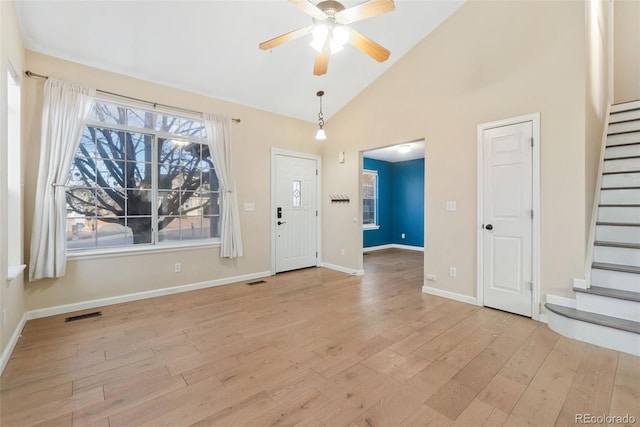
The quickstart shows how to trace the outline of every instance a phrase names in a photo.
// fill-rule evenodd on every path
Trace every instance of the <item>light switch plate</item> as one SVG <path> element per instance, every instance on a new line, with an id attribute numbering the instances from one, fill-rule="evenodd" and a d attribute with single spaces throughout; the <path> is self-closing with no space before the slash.
<path id="1" fill-rule="evenodd" d="M 457 205 L 456 201 L 447 201 L 446 203 L 446 207 L 447 211 L 456 211 L 457 209 Z"/>
<path id="2" fill-rule="evenodd" d="M 244 211 L 255 211 L 255 204 L 251 202 L 245 202 L 244 205 Z"/>

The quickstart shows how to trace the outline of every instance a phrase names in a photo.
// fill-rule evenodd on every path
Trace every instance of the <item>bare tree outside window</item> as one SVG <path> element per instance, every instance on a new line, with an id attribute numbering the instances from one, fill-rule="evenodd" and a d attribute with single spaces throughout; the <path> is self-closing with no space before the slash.
<path id="1" fill-rule="evenodd" d="M 68 230 L 68 248 L 73 249 L 152 244 L 164 241 L 205 239 L 218 236 L 219 200 L 219 188 L 208 146 L 204 138 L 204 126 L 201 121 L 105 103 L 95 103 L 90 122 L 82 137 L 67 184 Z"/>

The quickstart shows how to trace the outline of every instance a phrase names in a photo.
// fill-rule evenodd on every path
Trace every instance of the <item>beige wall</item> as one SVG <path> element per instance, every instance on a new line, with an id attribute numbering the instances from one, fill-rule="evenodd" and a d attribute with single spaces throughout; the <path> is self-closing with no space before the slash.
<path id="1" fill-rule="evenodd" d="M 73 81 L 77 81 L 95 88 L 180 107 L 240 118 L 243 122 L 233 125 L 234 153 L 234 164 L 238 173 L 238 197 L 241 208 L 245 202 L 255 202 L 255 212 L 240 212 L 245 256 L 235 260 L 220 260 L 217 247 L 130 256 L 108 257 L 86 260 L 75 260 L 68 262 L 66 276 L 55 280 L 41 280 L 26 285 L 27 308 L 31 310 L 84 301 L 263 272 L 270 271 L 270 155 L 272 147 L 319 154 L 321 147 L 314 139 L 315 125 L 243 106 L 96 69 L 28 51 L 26 55 L 26 68 L 34 72 Z M 29 164 L 37 164 L 39 155 L 42 79 L 26 79 L 26 103 L 28 107 L 26 128 L 27 160 Z M 26 185 L 26 239 L 30 240 L 35 182 L 37 173 L 35 168 L 29 168 Z M 173 267 L 176 262 L 182 262 L 182 273 L 173 273 Z"/>
<path id="2" fill-rule="evenodd" d="M 606 0 L 589 0 L 586 4 L 585 10 L 586 24 L 586 93 L 585 116 L 586 120 L 585 171 L 585 198 L 586 230 L 587 244 L 591 223 L 591 219 L 598 175 L 600 158 L 603 141 L 603 132 L 607 109 L 612 94 L 609 93 L 609 43 L 610 33 L 609 22 L 610 2 Z"/>
<path id="3" fill-rule="evenodd" d="M 23 49 L 14 2 L 0 1 L 0 147 L 0 355 L 3 354 L 11 337 L 16 331 L 25 312 L 23 281 L 22 276 L 7 284 L 7 274 L 9 258 L 8 251 L 8 227 L 20 227 L 20 224 L 9 223 L 7 179 L 7 148 L 9 144 L 19 144 L 19 141 L 9 141 L 7 131 L 7 64 L 9 60 L 18 74 L 20 74 L 23 66 Z M 20 245 L 19 238 L 19 233 L 12 236 L 11 245 Z M 16 259 L 12 256 L 12 263 L 16 263 Z"/>
<path id="4" fill-rule="evenodd" d="M 436 274 L 437 282 L 427 282 L 431 287 L 472 297 L 476 295 L 476 222 L 477 124 L 537 112 L 541 114 L 541 270 L 542 301 L 547 292 L 571 295 L 572 277 L 584 277 L 586 215 L 585 208 L 585 3 L 569 1 L 540 2 L 536 1 L 502 2 L 472 1 L 467 3 L 328 122 L 323 167 L 323 194 L 359 194 L 359 151 L 421 138 L 426 140 L 425 181 L 425 273 Z M 344 206 L 329 205 L 324 196 L 323 216 L 323 261 L 356 269 L 362 268 L 360 214 L 357 202 Z M 448 213 L 444 207 L 447 200 L 457 200 L 458 211 Z M 347 160 L 343 165 L 337 162 L 338 151 L 346 151 Z M 447 277 L 450 265 L 457 268 L 457 278 Z M 345 257 L 339 254 L 344 247 Z"/>
<path id="5" fill-rule="evenodd" d="M 614 0 L 614 102 L 619 103 L 640 100 L 640 0 Z"/>

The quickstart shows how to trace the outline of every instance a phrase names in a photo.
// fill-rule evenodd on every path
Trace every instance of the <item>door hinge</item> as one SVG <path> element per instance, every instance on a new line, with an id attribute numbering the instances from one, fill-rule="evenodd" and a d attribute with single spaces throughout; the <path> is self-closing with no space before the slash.
<path id="1" fill-rule="evenodd" d="M 315 216 L 318 217 L 318 212 L 316 209 L 315 214 Z"/>
<path id="2" fill-rule="evenodd" d="M 527 284 L 529 290 L 532 291 L 533 289 L 533 282 L 530 281 L 525 283 Z"/>
<path id="3" fill-rule="evenodd" d="M 316 176 L 318 176 L 318 169 L 316 169 Z"/>
<path id="4" fill-rule="evenodd" d="M 318 253 L 316 250 L 316 254 L 315 252 L 316 255 L 316 258 L 318 258 Z"/>
<path id="5" fill-rule="evenodd" d="M 534 145 L 534 139 L 532 136 L 530 139 L 530 144 L 532 148 Z"/>
<path id="6" fill-rule="evenodd" d="M 532 210 L 534 209 L 530 210 L 530 216 L 532 220 L 534 217 L 534 210 Z"/>

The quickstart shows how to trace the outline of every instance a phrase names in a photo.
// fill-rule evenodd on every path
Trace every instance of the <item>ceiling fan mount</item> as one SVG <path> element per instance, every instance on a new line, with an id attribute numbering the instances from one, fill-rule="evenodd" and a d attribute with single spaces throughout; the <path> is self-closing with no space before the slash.
<path id="1" fill-rule="evenodd" d="M 268 50 L 287 42 L 304 36 L 313 33 L 313 40 L 310 44 L 317 52 L 314 67 L 314 75 L 324 75 L 328 68 L 328 60 L 330 55 L 342 49 L 344 44 L 349 43 L 377 61 L 382 62 L 388 59 L 390 52 L 380 45 L 349 27 L 348 24 L 386 13 L 395 10 L 394 0 L 370 0 L 349 8 L 334 0 L 324 0 L 315 5 L 307 0 L 289 0 L 289 2 L 312 17 L 313 24 L 260 43 L 259 47 L 264 50 Z"/>

